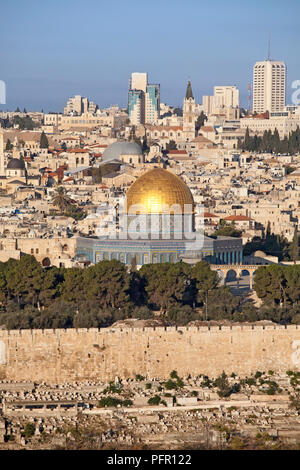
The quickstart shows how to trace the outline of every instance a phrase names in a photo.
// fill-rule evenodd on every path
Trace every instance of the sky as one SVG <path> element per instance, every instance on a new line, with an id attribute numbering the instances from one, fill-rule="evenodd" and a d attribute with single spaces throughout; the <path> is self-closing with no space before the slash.
<path id="1" fill-rule="evenodd" d="M 159 83 L 161 88 L 161 101 L 173 106 L 182 106 L 187 80 L 191 79 L 194 96 L 197 103 L 202 103 L 202 95 L 213 94 L 214 85 L 236 85 L 240 91 L 240 105 L 247 107 L 248 87 L 251 80 L 254 62 L 267 58 L 269 32 L 271 36 L 271 59 L 285 61 L 288 70 L 287 89 L 287 104 L 291 103 L 292 81 L 300 79 L 300 0 L 104 0 L 0 0 L 0 79 L 6 83 L 6 105 L 0 105 L 0 109 L 20 109 L 62 112 L 68 98 L 77 94 L 88 97 L 102 108 L 114 104 L 127 107 L 128 81 L 132 72 L 147 72 L 149 83 Z"/>

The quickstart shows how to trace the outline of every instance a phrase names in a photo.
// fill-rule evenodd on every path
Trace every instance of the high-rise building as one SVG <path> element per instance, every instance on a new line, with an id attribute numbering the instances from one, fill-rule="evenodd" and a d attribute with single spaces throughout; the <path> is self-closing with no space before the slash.
<path id="1" fill-rule="evenodd" d="M 158 118 L 159 118 L 160 108 L 160 85 L 156 84 L 149 84 L 148 86 L 147 84 L 146 94 L 145 99 L 146 97 L 145 110 L 145 122 L 151 124 L 157 122 Z"/>
<path id="2" fill-rule="evenodd" d="M 144 95 L 143 91 L 134 89 L 129 89 L 128 96 L 128 111 L 129 117 L 131 124 L 136 125 L 138 125 L 145 122 L 144 117 L 145 113 L 144 112 L 144 108 L 145 104 Z"/>
<path id="3" fill-rule="evenodd" d="M 64 109 L 64 115 L 76 115 L 80 116 L 81 114 L 89 112 L 93 113 L 96 111 L 97 107 L 93 102 L 88 100 L 88 98 L 83 97 L 79 95 L 75 95 L 75 96 L 69 99 Z"/>
<path id="4" fill-rule="evenodd" d="M 204 112 L 208 115 L 213 114 L 221 114 L 232 118 L 234 116 L 239 117 L 239 89 L 235 86 L 214 86 L 214 96 L 203 96 L 203 108 Z"/>
<path id="5" fill-rule="evenodd" d="M 153 124 L 158 120 L 160 109 L 160 85 L 156 84 L 148 84 L 147 73 L 132 73 L 128 95 L 128 111 L 130 120 L 132 124 L 137 125 L 147 123 Z"/>
<path id="6" fill-rule="evenodd" d="M 223 107 L 228 108 L 233 107 L 231 108 L 239 107 L 239 91 L 236 86 L 215 86 L 214 89 L 214 106 L 217 107 Z"/>
<path id="7" fill-rule="evenodd" d="M 256 62 L 253 69 L 253 111 L 259 113 L 269 111 L 270 113 L 275 112 L 283 111 L 285 107 L 286 97 L 286 66 L 284 62 L 280 61 L 268 60 Z"/>
<path id="8" fill-rule="evenodd" d="M 148 82 L 147 73 L 139 73 L 135 72 L 137 73 L 132 73 L 131 78 L 131 85 L 130 87 L 131 89 L 140 90 L 146 93 L 147 83 Z"/>

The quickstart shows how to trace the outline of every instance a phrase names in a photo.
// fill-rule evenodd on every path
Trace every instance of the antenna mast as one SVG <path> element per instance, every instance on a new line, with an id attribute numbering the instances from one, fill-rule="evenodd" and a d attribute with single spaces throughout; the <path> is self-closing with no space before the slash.
<path id="1" fill-rule="evenodd" d="M 270 32 L 268 35 L 268 56 L 267 60 L 270 60 Z"/>

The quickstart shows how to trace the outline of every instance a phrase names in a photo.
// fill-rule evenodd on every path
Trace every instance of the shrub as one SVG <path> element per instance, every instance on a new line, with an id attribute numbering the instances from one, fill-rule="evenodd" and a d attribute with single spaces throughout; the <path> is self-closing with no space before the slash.
<path id="1" fill-rule="evenodd" d="M 146 389 L 151 389 L 152 385 L 151 383 L 147 383 L 146 385 Z"/>
<path id="2" fill-rule="evenodd" d="M 128 407 L 133 405 L 133 404 L 132 400 L 128 399 L 125 399 L 122 403 L 123 406 Z"/>
<path id="3" fill-rule="evenodd" d="M 137 381 L 141 381 L 145 380 L 145 377 L 140 374 L 136 374 L 135 378 Z"/>
<path id="4" fill-rule="evenodd" d="M 168 390 L 177 389 L 178 387 L 177 383 L 173 381 L 170 378 L 168 381 L 164 383 L 164 387 Z"/>
<path id="5" fill-rule="evenodd" d="M 151 405 L 159 405 L 161 401 L 161 398 L 157 395 L 156 395 L 152 397 L 148 400 L 148 404 Z"/>
<path id="6" fill-rule="evenodd" d="M 229 384 L 227 376 L 223 370 L 223 373 L 214 381 L 213 385 L 218 388 L 218 391 L 217 392 L 220 397 L 226 397 L 230 396 L 231 392 L 231 388 Z"/>
<path id="7" fill-rule="evenodd" d="M 256 381 L 255 379 L 251 377 L 252 378 L 247 378 L 245 379 L 245 383 L 250 386 L 256 385 Z"/>
<path id="8" fill-rule="evenodd" d="M 122 401 L 116 398 L 112 397 L 108 396 L 110 397 L 101 398 L 99 401 L 99 407 L 103 408 L 106 407 L 117 407 L 120 403 L 121 405 Z"/>
<path id="9" fill-rule="evenodd" d="M 24 434 L 25 438 L 29 438 L 33 436 L 35 432 L 35 428 L 34 424 L 30 423 L 28 423 L 25 425 Z"/>

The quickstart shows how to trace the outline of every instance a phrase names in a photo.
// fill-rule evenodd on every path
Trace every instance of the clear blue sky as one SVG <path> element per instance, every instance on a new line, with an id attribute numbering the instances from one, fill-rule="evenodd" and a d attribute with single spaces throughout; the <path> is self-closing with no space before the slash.
<path id="1" fill-rule="evenodd" d="M 214 85 L 236 85 L 240 88 L 242 106 L 247 104 L 247 86 L 252 77 L 252 68 L 255 61 L 265 59 L 267 55 L 268 32 L 271 32 L 271 58 L 285 61 L 288 68 L 287 101 L 290 102 L 291 82 L 300 78 L 299 54 L 300 50 L 300 0 L 104 0 L 0 0 L 0 79 L 7 83 L 7 104 L 0 107 L 4 109 L 26 108 L 30 110 L 61 111 L 67 99 L 75 94 L 86 96 L 102 107 L 112 104 L 127 105 L 128 80 L 132 72 L 148 72 L 149 82 L 161 84 L 161 100 L 171 105 L 182 105 L 187 79 L 191 78 L 194 95 L 197 102 L 202 102 L 202 94 L 211 94 Z"/>

